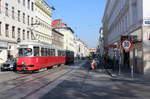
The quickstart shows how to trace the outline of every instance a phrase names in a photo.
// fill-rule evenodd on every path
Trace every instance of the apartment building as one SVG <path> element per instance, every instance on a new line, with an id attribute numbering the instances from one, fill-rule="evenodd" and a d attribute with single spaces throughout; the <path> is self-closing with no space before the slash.
<path id="1" fill-rule="evenodd" d="M 49 43 L 51 44 L 51 37 L 52 33 L 51 26 L 51 14 L 52 8 L 43 0 L 0 0 L 0 63 L 4 62 L 8 58 L 8 54 L 12 54 L 15 58 L 17 54 L 17 44 L 20 42 L 28 40 L 34 40 Z"/>
<path id="2" fill-rule="evenodd" d="M 64 35 L 64 42 L 63 40 L 64 44 L 64 49 L 67 50 L 74 51 L 75 47 L 74 46 L 74 32 L 71 28 L 67 26 L 68 25 L 63 22 L 62 21 L 61 19 L 57 19 L 53 21 L 52 24 L 53 29 L 54 29 Z"/>
<path id="3" fill-rule="evenodd" d="M 32 28 L 31 26 L 30 30 L 33 30 L 34 38 L 34 39 L 39 41 L 44 42 L 51 44 L 52 44 L 52 30 L 51 23 L 52 19 L 51 16 L 52 18 L 52 13 L 51 13 L 53 9 L 52 7 L 47 4 L 44 0 L 34 0 L 35 2 L 35 9 L 34 7 L 35 13 L 34 11 L 35 15 L 35 23 L 34 21 Z"/>
<path id="4" fill-rule="evenodd" d="M 74 44 L 75 48 L 75 52 L 74 50 L 75 54 L 75 58 L 76 57 L 80 58 L 89 56 L 90 53 L 89 50 L 88 46 L 81 40 L 79 39 L 75 39 L 75 44 L 74 42 L 75 46 Z"/>
<path id="5" fill-rule="evenodd" d="M 59 48 L 64 49 L 64 35 L 60 32 L 54 29 L 52 29 L 52 45 L 54 45 Z"/>
<path id="6" fill-rule="evenodd" d="M 107 3 L 104 14 L 103 21 L 102 19 L 103 25 L 103 30 L 104 40 L 105 52 L 111 59 L 115 60 L 115 59 L 117 55 L 121 55 L 122 68 L 130 70 L 131 68 L 132 65 L 134 69 L 134 72 L 144 74 L 142 73 L 146 74 L 150 73 L 150 9 L 149 5 L 150 1 L 148 0 L 108 0 Z M 135 41 L 133 44 L 133 48 L 129 51 L 127 52 L 120 48 L 120 44 L 122 37 L 126 37 L 125 36 L 129 39 L 129 38 L 134 41 Z"/>
<path id="7" fill-rule="evenodd" d="M 34 13 L 34 0 L 0 0 L 0 57 L 2 62 L 6 60 L 7 58 L 8 50 L 10 51 L 8 52 L 14 56 L 16 56 L 17 43 L 23 40 L 31 40 L 31 31 L 27 28 L 31 26 L 32 25 L 28 23 L 31 23 L 32 18 L 34 18 L 33 11 Z"/>

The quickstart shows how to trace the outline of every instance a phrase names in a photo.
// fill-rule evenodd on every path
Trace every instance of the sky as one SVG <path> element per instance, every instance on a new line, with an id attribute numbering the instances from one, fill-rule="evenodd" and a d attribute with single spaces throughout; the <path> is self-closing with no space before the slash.
<path id="1" fill-rule="evenodd" d="M 94 48 L 98 44 L 99 30 L 101 26 L 101 20 L 102 20 L 105 8 L 105 7 L 107 0 L 45 0 L 50 6 L 54 6 L 55 10 L 54 9 L 52 18 L 53 20 L 58 19 L 63 19 L 61 20 L 74 30 L 76 36 L 82 40 L 87 44 L 89 48 Z"/>

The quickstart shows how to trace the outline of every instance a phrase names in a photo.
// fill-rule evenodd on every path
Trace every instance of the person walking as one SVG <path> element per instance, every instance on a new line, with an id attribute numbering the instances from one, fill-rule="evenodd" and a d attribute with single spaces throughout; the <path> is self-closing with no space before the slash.
<path id="1" fill-rule="evenodd" d="M 96 69 L 95 68 L 96 62 L 93 58 L 91 65 L 92 70 Z"/>

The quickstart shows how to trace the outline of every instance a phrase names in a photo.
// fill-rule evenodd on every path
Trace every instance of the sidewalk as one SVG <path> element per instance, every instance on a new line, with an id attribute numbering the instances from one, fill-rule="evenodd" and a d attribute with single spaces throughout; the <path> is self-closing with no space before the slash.
<path id="1" fill-rule="evenodd" d="M 102 70 L 105 71 L 107 70 L 110 71 L 111 74 L 115 77 L 119 79 L 128 80 L 137 81 L 141 81 L 150 82 L 150 75 L 146 75 L 142 74 L 133 73 L 133 76 L 131 72 L 132 71 L 127 70 L 129 71 L 126 71 L 122 69 L 121 70 L 119 74 L 119 70 L 114 69 L 116 70 L 108 69 L 104 70 L 106 69 Z M 101 67 L 101 66 L 100 65 L 100 67 Z"/>
<path id="2" fill-rule="evenodd" d="M 131 72 L 126 72 L 124 71 L 120 72 L 120 73 L 119 75 L 119 71 L 114 71 L 112 70 L 111 72 L 113 76 L 119 79 L 132 81 L 135 82 L 150 82 L 150 75 L 146 75 L 142 74 L 133 73 L 133 77 Z"/>

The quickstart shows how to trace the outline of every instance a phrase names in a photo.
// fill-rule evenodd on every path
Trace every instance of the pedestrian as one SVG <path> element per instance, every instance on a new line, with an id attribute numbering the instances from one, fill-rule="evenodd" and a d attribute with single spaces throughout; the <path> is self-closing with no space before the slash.
<path id="1" fill-rule="evenodd" d="M 91 67 L 93 71 L 95 68 L 96 62 L 93 58 L 92 64 L 91 62 Z"/>

